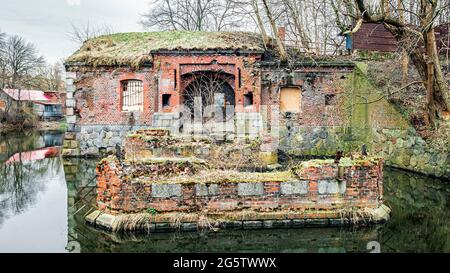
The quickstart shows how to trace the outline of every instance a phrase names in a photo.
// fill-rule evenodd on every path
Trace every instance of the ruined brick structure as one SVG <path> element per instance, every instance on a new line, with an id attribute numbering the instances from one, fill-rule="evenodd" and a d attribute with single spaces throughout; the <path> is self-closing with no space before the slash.
<path id="1" fill-rule="evenodd" d="M 296 130 L 304 130 L 308 134 L 313 133 L 304 128 L 342 125 L 335 96 L 338 91 L 334 83 L 353 70 L 353 63 L 319 62 L 301 61 L 286 65 L 280 65 L 276 57 L 276 52 L 271 45 L 265 48 L 259 35 L 251 33 L 233 32 L 204 33 L 200 32 L 163 32 L 161 33 L 121 34 L 106 36 L 87 41 L 66 63 L 67 75 L 67 111 L 69 127 L 65 152 L 67 156 L 97 155 L 103 152 L 113 152 L 130 130 L 153 127 L 170 129 L 173 134 L 188 134 L 197 129 L 195 121 L 191 127 L 180 125 L 189 115 L 180 108 L 189 104 L 189 99 L 186 95 L 201 78 L 210 78 L 209 84 L 219 83 L 222 90 L 214 94 L 212 113 L 217 114 L 217 107 L 224 111 L 223 127 L 200 132 L 209 135 L 225 135 L 229 138 L 256 136 L 269 133 L 277 127 L 282 135 L 280 139 Z M 137 81 L 142 95 L 140 109 L 124 110 L 124 92 L 128 80 Z M 281 118 L 280 124 L 270 123 Z M 231 118 L 228 112 L 232 108 Z"/>
<path id="2" fill-rule="evenodd" d="M 347 208 L 378 208 L 382 203 L 382 160 L 365 160 L 361 163 L 343 167 L 342 180 L 335 179 L 339 167 L 331 161 L 327 162 L 307 162 L 297 175 L 289 180 L 282 179 L 267 181 L 256 182 L 238 181 L 234 182 L 188 183 L 161 183 L 148 181 L 144 183 L 131 183 L 124 178 L 124 173 L 121 166 L 118 162 L 105 160 L 97 167 L 98 185 L 98 197 L 99 209 L 105 212 L 113 214 L 142 212 L 148 209 L 154 209 L 160 213 L 169 212 L 190 212 L 206 210 L 210 213 L 229 211 L 239 211 L 247 209 L 260 212 L 295 211 L 303 211 L 308 210 L 315 211 L 315 218 L 338 218 L 338 209 Z M 320 212 L 329 212 L 322 217 Z"/>
<path id="3" fill-rule="evenodd" d="M 207 183 L 198 178 L 189 180 L 189 176 L 181 174 L 184 178 L 179 181 L 169 180 L 165 182 L 144 176 L 138 177 L 146 169 L 153 171 L 169 163 L 183 164 L 185 170 L 187 161 L 182 162 L 173 158 L 166 161 L 136 161 L 131 165 L 112 156 L 104 159 L 97 165 L 97 201 L 98 209 L 86 217 L 87 221 L 99 228 L 104 228 L 115 231 L 134 231 L 161 232 L 174 230 L 189 231 L 216 228 L 250 229 L 267 228 L 290 228 L 328 226 L 340 226 L 352 224 L 364 225 L 386 221 L 389 217 L 390 209 L 383 205 L 383 181 L 382 172 L 383 160 L 379 158 L 367 158 L 354 160 L 338 165 L 332 160 L 315 160 L 304 162 L 293 169 L 295 175 L 286 173 L 282 175 L 259 174 L 256 180 L 253 174 L 248 173 L 232 180 L 228 175 L 222 179 L 211 173 L 207 178 Z"/>
<path id="4" fill-rule="evenodd" d="M 312 225 L 333 226 L 376 223 L 388 219 L 389 209 L 383 205 L 383 159 L 378 157 L 368 157 L 355 154 L 351 157 L 341 158 L 338 162 L 333 159 L 318 159 L 288 164 L 284 169 L 261 172 L 262 165 L 256 164 L 260 144 L 226 143 L 214 143 L 207 139 L 191 141 L 184 138 L 171 136 L 167 130 L 138 130 L 126 137 L 123 154 L 118 156 L 111 155 L 101 160 L 96 168 L 97 180 L 97 210 L 86 217 L 87 221 L 94 225 L 116 231 L 128 230 L 167 231 L 172 229 L 193 230 L 216 227 L 221 228 L 246 228 L 299 227 Z M 240 154 L 250 161 L 235 156 Z M 232 152 L 222 157 L 224 151 Z"/>

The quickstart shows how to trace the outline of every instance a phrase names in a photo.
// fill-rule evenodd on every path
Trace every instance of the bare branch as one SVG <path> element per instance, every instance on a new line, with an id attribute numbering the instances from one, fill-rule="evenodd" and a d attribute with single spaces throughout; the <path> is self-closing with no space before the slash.
<path id="1" fill-rule="evenodd" d="M 78 25 L 74 23 L 71 23 L 72 30 L 71 31 L 67 33 L 68 38 L 73 42 L 79 45 L 83 44 L 86 41 L 90 39 L 104 35 L 108 35 L 114 33 L 114 31 L 113 27 L 109 25 L 97 26 L 92 26 L 90 22 L 88 20 L 87 23 Z"/>

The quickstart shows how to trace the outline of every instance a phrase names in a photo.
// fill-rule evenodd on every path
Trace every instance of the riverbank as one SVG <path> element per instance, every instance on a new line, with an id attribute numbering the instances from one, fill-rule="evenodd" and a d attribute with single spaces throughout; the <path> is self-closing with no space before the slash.
<path id="1" fill-rule="evenodd" d="M 40 121 L 35 125 L 31 127 L 21 127 L 20 125 L 14 124 L 4 123 L 0 123 L 0 134 L 6 134 L 18 132 L 23 131 L 60 131 L 64 132 L 66 129 L 66 122 L 64 118 L 63 119 L 56 121 Z"/>

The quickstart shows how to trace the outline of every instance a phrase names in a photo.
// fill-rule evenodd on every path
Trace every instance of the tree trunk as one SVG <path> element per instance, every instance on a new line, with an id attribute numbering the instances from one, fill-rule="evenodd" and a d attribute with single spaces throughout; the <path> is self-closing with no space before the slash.
<path id="1" fill-rule="evenodd" d="M 432 28 L 424 36 L 426 43 L 426 54 L 418 47 L 408 53 L 412 63 L 416 68 L 421 78 L 425 84 L 427 91 L 426 97 L 427 99 L 427 106 L 426 121 L 430 124 L 434 123 L 437 117 L 442 117 L 444 112 L 448 112 L 450 108 L 449 93 L 449 88 L 445 80 L 438 57 L 434 32 Z"/>
<path id="2" fill-rule="evenodd" d="M 384 26 L 395 36 L 397 40 L 404 40 L 409 34 L 419 38 L 423 41 L 426 47 L 426 51 L 424 55 L 419 42 L 409 53 L 412 62 L 417 69 L 427 89 L 427 120 L 431 123 L 435 123 L 437 117 L 442 117 L 444 113 L 449 111 L 450 107 L 449 92 L 448 85 L 445 81 L 437 50 L 433 26 L 434 17 L 437 1 L 427 0 L 421 0 L 420 11 L 419 15 L 420 19 L 420 24 L 416 27 L 407 25 L 393 17 L 387 16 L 383 13 L 372 16 L 366 9 L 364 0 L 355 0 L 359 10 L 366 21 L 377 23 L 384 23 Z M 419 34 L 425 30 L 426 34 Z"/>
<path id="3" fill-rule="evenodd" d="M 252 0 L 252 5 L 256 18 L 257 23 L 262 35 L 263 39 L 264 47 L 265 45 L 266 49 L 269 42 L 269 38 L 265 29 L 264 24 L 260 15 L 257 0 Z"/>
<path id="4" fill-rule="evenodd" d="M 267 0 L 262 0 L 264 7 L 272 29 L 273 34 L 274 34 L 278 49 L 279 49 L 280 57 L 281 62 L 286 62 L 287 60 L 287 55 L 283 42 L 282 42 L 277 30 L 274 18 L 273 17 L 268 5 Z"/>

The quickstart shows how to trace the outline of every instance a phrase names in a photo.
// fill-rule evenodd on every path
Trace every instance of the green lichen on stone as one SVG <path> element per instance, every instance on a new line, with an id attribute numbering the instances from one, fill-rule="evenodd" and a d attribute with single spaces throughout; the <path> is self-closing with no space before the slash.
<path id="1" fill-rule="evenodd" d="M 394 128 L 401 129 L 407 129 L 408 123 L 399 111 L 385 97 L 384 91 L 376 87 L 367 76 L 368 66 L 366 63 L 357 62 L 353 72 L 347 76 L 345 80 L 338 81 L 337 86 L 343 91 L 339 97 L 338 104 L 344 120 L 345 128 L 344 132 L 336 133 L 336 146 L 343 151 L 360 151 L 362 145 L 365 144 L 369 150 L 373 150 L 372 144 L 375 138 L 374 129 Z"/>
<path id="2" fill-rule="evenodd" d="M 368 166 L 378 164 L 382 157 L 374 156 L 369 156 L 364 158 L 357 158 L 353 159 L 349 157 L 344 157 L 340 159 L 339 163 L 335 163 L 334 159 L 317 159 L 305 161 L 298 164 L 297 166 L 293 167 L 293 170 L 296 171 L 308 168 L 315 167 L 320 168 L 324 166 L 331 165 L 335 165 L 344 167 L 359 166 Z"/>
<path id="3" fill-rule="evenodd" d="M 117 157 L 113 155 L 110 155 L 106 157 L 101 159 L 100 160 L 98 164 L 113 163 L 117 161 Z"/>

